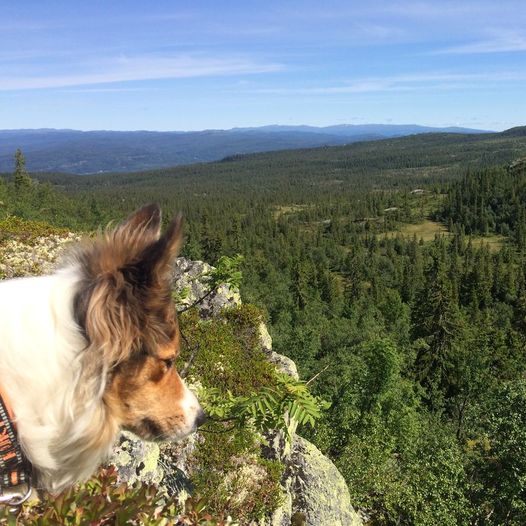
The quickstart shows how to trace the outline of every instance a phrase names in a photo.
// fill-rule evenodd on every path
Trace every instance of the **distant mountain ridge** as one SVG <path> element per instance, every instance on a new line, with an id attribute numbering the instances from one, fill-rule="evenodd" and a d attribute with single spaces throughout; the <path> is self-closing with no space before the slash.
<path id="1" fill-rule="evenodd" d="M 0 130 L 0 172 L 12 172 L 14 163 L 13 158 L 16 149 L 21 148 L 25 154 L 28 170 L 35 172 L 64 172 L 80 174 L 104 172 L 122 172 L 146 170 L 171 166 L 219 160 L 228 156 L 269 151 L 342 145 L 360 141 L 384 139 L 422 133 L 467 133 L 471 134 L 492 133 L 488 131 L 456 127 L 438 128 L 415 125 L 375 124 L 352 125 L 344 124 L 324 127 L 273 125 L 249 128 L 235 128 L 228 130 L 179 131 L 167 132 L 143 131 L 82 131 L 66 129 L 36 129 Z"/>
<path id="2" fill-rule="evenodd" d="M 360 124 L 356 125 L 348 124 L 342 124 L 323 127 L 317 127 L 305 125 L 270 125 L 258 127 L 246 128 L 233 128 L 233 130 L 256 130 L 278 132 L 284 132 L 299 131 L 309 133 L 314 133 L 341 136 L 352 137 L 368 135 L 380 136 L 383 138 L 396 137 L 421 133 L 493 133 L 489 130 L 483 130 L 460 127 L 434 127 L 409 124 Z"/>

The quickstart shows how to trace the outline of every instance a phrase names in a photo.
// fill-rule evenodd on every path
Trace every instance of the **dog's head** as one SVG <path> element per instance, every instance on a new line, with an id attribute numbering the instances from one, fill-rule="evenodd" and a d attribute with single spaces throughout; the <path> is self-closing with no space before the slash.
<path id="1" fill-rule="evenodd" d="M 146 439 L 180 439 L 193 431 L 204 420 L 204 415 L 195 396 L 186 386 L 176 370 L 175 360 L 179 352 L 180 334 L 175 308 L 171 295 L 170 283 L 173 263 L 182 242 L 182 223 L 180 217 L 174 218 L 161 236 L 161 210 L 154 204 L 142 208 L 104 236 L 78 252 L 77 259 L 80 264 L 83 280 L 75 301 L 76 318 L 87 340 L 87 346 L 82 356 L 84 381 L 97 385 L 107 410 L 121 427 L 132 431 Z"/>

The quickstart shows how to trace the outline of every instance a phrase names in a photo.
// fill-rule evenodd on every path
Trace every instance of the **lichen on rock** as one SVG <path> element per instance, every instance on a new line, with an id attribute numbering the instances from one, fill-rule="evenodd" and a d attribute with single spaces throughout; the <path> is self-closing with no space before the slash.
<path id="1" fill-rule="evenodd" d="M 209 274 L 214 270 L 214 267 L 202 261 L 193 261 L 183 257 L 179 257 L 175 262 L 173 270 L 172 279 L 173 287 L 180 298 L 178 302 L 178 309 L 184 309 L 195 304 L 201 318 L 208 318 L 212 316 L 216 316 L 225 308 L 236 306 L 241 304 L 241 298 L 238 290 L 234 289 L 227 285 L 221 285 L 211 292 L 207 282 Z"/>
<path id="2" fill-rule="evenodd" d="M 45 236 L 39 236 L 31 240 L 31 242 L 15 239 L 9 239 L 0 244 L 0 277 L 9 278 L 36 275 L 50 272 L 53 268 L 66 247 L 71 243 L 79 240 L 79 236 L 73 233 L 64 233 Z"/>
<path id="3" fill-rule="evenodd" d="M 331 460 L 322 454 L 313 444 L 299 436 L 296 436 L 292 450 L 289 469 L 291 480 L 292 506 L 294 512 L 301 512 L 305 514 L 308 526 L 358 526 L 362 524 L 362 520 L 356 511 L 351 506 L 349 490 L 343 477 Z"/>
<path id="4" fill-rule="evenodd" d="M 120 480 L 132 484 L 138 481 L 156 484 L 158 484 L 164 479 L 164 473 L 159 464 L 160 452 L 159 445 L 153 442 L 144 441 L 132 433 L 125 431 L 121 433 L 118 441 L 113 450 L 111 462 L 117 469 Z"/>

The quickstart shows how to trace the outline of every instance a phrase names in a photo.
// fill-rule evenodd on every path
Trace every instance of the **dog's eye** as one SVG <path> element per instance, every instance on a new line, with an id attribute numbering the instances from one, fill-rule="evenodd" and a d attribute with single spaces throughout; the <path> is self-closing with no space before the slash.
<path id="1" fill-rule="evenodd" d="M 174 365 L 175 361 L 175 358 L 171 358 L 167 359 L 162 360 L 167 368 L 167 369 L 171 369 Z"/>

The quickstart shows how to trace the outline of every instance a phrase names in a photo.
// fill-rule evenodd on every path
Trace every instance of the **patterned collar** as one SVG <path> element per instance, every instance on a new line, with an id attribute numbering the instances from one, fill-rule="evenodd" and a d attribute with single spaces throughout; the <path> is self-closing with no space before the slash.
<path id="1" fill-rule="evenodd" d="M 30 483 L 31 465 L 25 457 L 21 449 L 17 439 L 16 427 L 12 410 L 6 395 L 0 391 L 0 505 L 17 506 L 26 500 L 30 493 Z"/>

